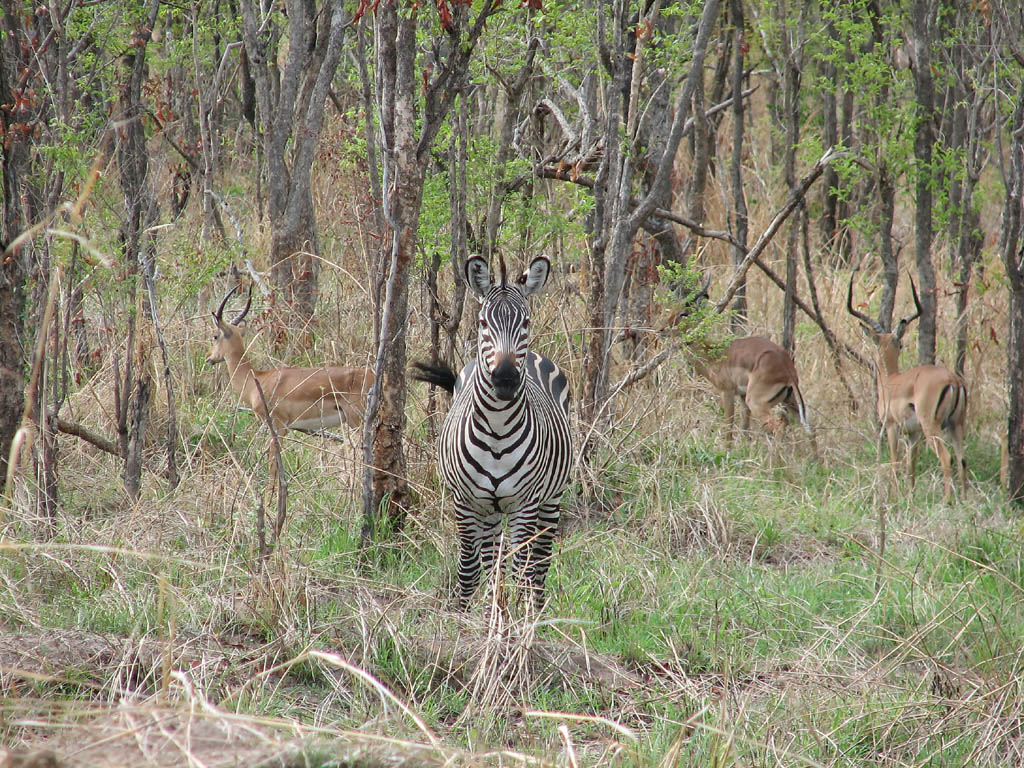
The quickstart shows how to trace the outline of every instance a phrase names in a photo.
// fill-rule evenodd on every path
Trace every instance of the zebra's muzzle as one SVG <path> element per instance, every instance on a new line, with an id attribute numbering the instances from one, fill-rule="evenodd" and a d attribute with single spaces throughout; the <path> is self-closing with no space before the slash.
<path id="1" fill-rule="evenodd" d="M 495 393 L 498 398 L 504 400 L 512 400 L 518 391 L 521 383 L 521 376 L 513 361 L 508 358 L 503 358 L 493 370 L 491 378 Z"/>

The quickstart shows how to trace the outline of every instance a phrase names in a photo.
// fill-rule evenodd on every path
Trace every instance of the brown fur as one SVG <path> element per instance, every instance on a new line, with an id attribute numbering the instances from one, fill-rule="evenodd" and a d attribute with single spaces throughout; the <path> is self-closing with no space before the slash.
<path id="1" fill-rule="evenodd" d="M 763 337 L 745 337 L 733 340 L 722 358 L 711 363 L 698 358 L 694 363 L 696 370 L 718 389 L 725 417 L 727 444 L 731 444 L 735 418 L 735 397 L 740 396 L 743 408 L 743 430 L 749 429 L 751 414 L 772 433 L 785 422 L 774 417 L 771 410 L 781 404 L 789 416 L 795 416 L 811 435 L 812 445 L 815 441 L 808 420 L 795 365 L 791 357 L 782 347 Z"/>
<path id="2" fill-rule="evenodd" d="M 856 310 L 853 305 L 853 274 L 851 276 L 847 299 L 847 311 L 860 322 L 863 330 L 876 345 L 877 416 L 886 434 L 894 477 L 898 442 L 901 434 L 907 435 L 910 441 L 907 457 L 907 470 L 912 490 L 915 484 L 917 455 L 922 435 L 939 460 L 944 477 L 944 497 L 948 503 L 952 496 L 952 477 L 949 451 L 943 439 L 944 432 L 950 437 L 957 459 L 961 491 L 966 494 L 966 467 L 963 450 L 968 395 L 966 385 L 961 377 L 940 365 L 924 365 L 900 372 L 898 359 L 903 335 L 909 326 L 921 313 L 921 305 L 912 278 L 911 287 L 916 309 L 915 314 L 900 321 L 895 331 L 889 332 L 871 318 Z"/>
<path id="3" fill-rule="evenodd" d="M 277 430 L 289 428 L 309 432 L 332 428 L 344 423 L 353 428 L 361 425 L 368 392 L 374 381 L 374 372 L 368 368 L 329 366 L 314 368 L 283 367 L 266 370 L 256 370 L 248 360 L 242 327 L 218 321 L 218 330 L 207 358 L 209 365 L 226 361 L 232 388 L 248 406 L 262 418 L 267 412 L 256 385 L 258 381 L 270 410 L 271 420 Z"/>

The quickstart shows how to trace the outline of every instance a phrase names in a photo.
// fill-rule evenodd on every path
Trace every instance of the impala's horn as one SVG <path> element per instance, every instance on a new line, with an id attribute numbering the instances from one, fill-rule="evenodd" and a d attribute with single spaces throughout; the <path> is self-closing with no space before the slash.
<path id="1" fill-rule="evenodd" d="M 247 315 L 251 306 L 252 300 L 252 294 L 253 288 L 251 282 L 250 284 L 246 304 L 242 311 L 231 320 L 231 325 L 237 325 L 242 322 Z"/>
<path id="2" fill-rule="evenodd" d="M 868 330 L 876 334 L 880 334 L 884 332 L 881 326 L 875 320 L 860 312 L 853 307 L 853 284 L 856 273 L 855 270 L 851 275 L 848 288 L 847 303 L 847 310 L 853 316 Z"/>
<path id="3" fill-rule="evenodd" d="M 233 294 L 237 291 L 238 286 L 237 284 L 231 288 L 223 298 L 217 310 L 212 313 L 213 316 L 218 325 L 223 325 L 223 313 L 227 303 Z"/>
<path id="4" fill-rule="evenodd" d="M 911 285 L 912 294 L 914 301 L 916 312 L 912 315 L 901 319 L 894 333 L 897 342 L 901 341 L 902 337 L 911 323 L 919 317 L 922 313 L 922 309 L 920 301 L 913 278 L 908 275 Z"/>

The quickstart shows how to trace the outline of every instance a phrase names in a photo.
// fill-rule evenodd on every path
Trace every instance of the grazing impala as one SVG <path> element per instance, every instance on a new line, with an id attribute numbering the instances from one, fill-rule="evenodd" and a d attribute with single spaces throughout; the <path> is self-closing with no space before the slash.
<path id="1" fill-rule="evenodd" d="M 243 402 L 263 419 L 269 406 L 271 421 L 276 431 L 292 429 L 308 433 L 316 433 L 335 428 L 344 423 L 354 428 L 361 425 L 367 394 L 374 381 L 374 372 L 368 368 L 329 366 L 313 368 L 281 367 L 268 370 L 255 370 L 249 361 L 241 325 L 250 308 L 252 296 L 251 286 L 245 308 L 229 322 L 223 321 L 223 311 L 228 300 L 237 289 L 237 285 L 226 294 L 213 316 L 217 330 L 206 361 L 210 364 L 226 362 L 232 387 Z M 261 398 L 257 382 L 264 393 Z"/>
<path id="2" fill-rule="evenodd" d="M 726 442 L 731 445 L 735 419 L 735 399 L 738 395 L 742 400 L 743 415 L 742 428 L 748 430 L 751 414 L 771 432 L 785 423 L 785 419 L 773 417 L 772 410 L 780 404 L 787 414 L 798 419 L 810 437 L 815 453 L 817 449 L 807 410 L 799 385 L 797 370 L 790 354 L 777 344 L 764 337 L 744 337 L 732 340 L 722 358 L 711 362 L 698 353 L 693 363 L 695 369 L 711 383 L 719 393 L 726 423 Z"/>
<path id="3" fill-rule="evenodd" d="M 719 393 L 726 424 L 726 443 L 731 446 L 735 422 L 735 397 L 740 396 L 743 410 L 742 430 L 749 430 L 751 413 L 770 433 L 785 424 L 786 420 L 773 417 L 771 412 L 779 405 L 783 406 L 787 418 L 796 417 L 809 435 L 813 451 L 817 456 L 817 445 L 799 384 L 799 378 L 792 356 L 779 345 L 764 337 L 744 337 L 733 339 L 722 356 L 716 358 L 704 344 L 692 343 L 687 345 L 692 353 L 691 362 L 697 372 L 711 383 Z M 709 300 L 710 274 L 703 285 L 691 294 L 684 308 L 673 314 L 666 328 L 676 326 L 693 308 Z"/>
<path id="4" fill-rule="evenodd" d="M 948 503 L 952 495 L 950 453 L 943 439 L 944 433 L 950 438 L 956 455 L 961 489 L 966 493 L 966 464 L 962 455 L 968 395 L 964 379 L 940 365 L 926 365 L 899 372 L 898 360 L 903 336 L 911 322 L 921 315 L 921 305 L 912 278 L 911 285 L 916 311 L 912 316 L 902 319 L 893 332 L 886 331 L 880 324 L 853 308 L 853 275 L 851 277 L 848 293 L 847 309 L 860 323 L 865 332 L 877 346 L 877 414 L 886 433 L 894 476 L 898 438 L 902 432 L 911 440 L 907 456 L 907 470 L 912 491 L 915 482 L 917 453 L 922 435 L 941 463 L 944 480 L 944 497 Z"/>

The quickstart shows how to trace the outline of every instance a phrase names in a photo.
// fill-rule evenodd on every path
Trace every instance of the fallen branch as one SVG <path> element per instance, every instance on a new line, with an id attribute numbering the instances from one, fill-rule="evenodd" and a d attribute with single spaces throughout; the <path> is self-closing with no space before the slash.
<path id="1" fill-rule="evenodd" d="M 645 378 L 652 373 L 672 354 L 680 348 L 679 342 L 674 342 L 660 352 L 643 365 L 629 373 L 624 377 L 610 389 L 609 401 L 613 398 L 623 389 Z"/>
<path id="2" fill-rule="evenodd" d="M 121 451 L 117 442 L 93 431 L 83 425 L 57 417 L 55 422 L 58 431 L 80 438 L 101 450 L 119 458 L 123 458 Z"/>
<path id="3" fill-rule="evenodd" d="M 845 342 L 840 341 L 825 323 L 823 319 L 812 307 L 808 307 L 795 293 L 793 297 L 795 305 L 805 313 L 810 319 L 816 323 L 825 336 L 827 341 L 834 349 L 837 344 L 849 356 L 864 367 L 870 368 L 871 364 L 866 360 L 851 346 Z M 759 258 L 754 260 L 754 264 L 773 282 L 784 291 L 786 283 Z"/>

